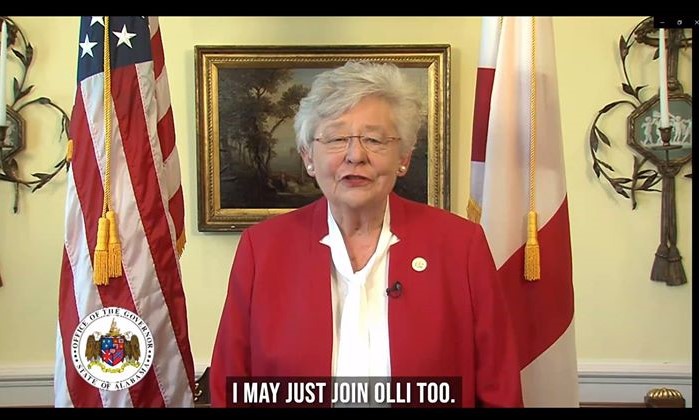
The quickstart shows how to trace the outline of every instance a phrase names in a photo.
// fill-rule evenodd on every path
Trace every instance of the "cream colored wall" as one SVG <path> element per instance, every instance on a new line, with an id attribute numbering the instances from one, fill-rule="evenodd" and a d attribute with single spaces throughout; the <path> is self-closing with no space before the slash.
<path id="1" fill-rule="evenodd" d="M 678 242 L 689 284 L 673 288 L 648 280 L 659 236 L 660 194 L 640 194 L 638 208 L 632 212 L 629 202 L 614 194 L 591 173 L 587 131 L 598 109 L 621 96 L 622 73 L 617 51 L 619 35 L 627 35 L 641 17 L 589 18 L 555 18 L 556 48 L 572 234 L 578 358 L 584 362 L 675 363 L 691 364 L 692 336 L 691 180 L 677 179 L 677 214 Z M 164 17 L 161 21 L 182 170 L 188 243 L 181 262 L 189 311 L 190 336 L 195 360 L 200 365 L 208 364 L 226 288 L 227 277 L 239 235 L 197 232 L 196 151 L 194 45 L 238 45 L 383 44 L 445 43 L 452 44 L 451 173 L 452 210 L 464 216 L 468 197 L 470 144 L 480 19 L 464 17 L 428 18 L 280 18 Z M 34 194 L 22 189 L 19 214 L 12 214 L 13 186 L 0 181 L 0 273 L 5 284 L 0 291 L 0 369 L 17 370 L 52 366 L 54 356 L 59 272 L 62 252 L 65 173 Z M 36 89 L 32 97 L 48 96 L 69 112 L 74 102 L 78 17 L 46 18 L 15 18 L 35 47 L 35 62 L 28 77 Z M 57 142 L 58 122 L 53 111 L 37 106 L 23 114 L 27 122 L 27 149 L 18 157 L 23 175 L 48 170 L 63 152 L 64 143 Z M 604 156 L 625 176 L 630 176 L 631 152 L 625 145 L 625 116 L 618 112 L 605 127 L 616 147 Z M 635 83 L 657 86 L 657 67 L 651 63 L 630 68 Z M 691 94 L 691 73 L 684 68 L 683 83 Z M 18 74 L 19 67 L 10 66 L 7 73 Z M 649 52 L 638 60 L 647 60 L 653 53 Z M 681 174 L 692 172 L 687 166 Z"/>

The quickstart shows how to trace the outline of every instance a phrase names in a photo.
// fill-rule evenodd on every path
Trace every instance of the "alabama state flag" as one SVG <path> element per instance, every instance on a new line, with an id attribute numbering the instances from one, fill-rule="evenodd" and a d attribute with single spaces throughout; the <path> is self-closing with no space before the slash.
<path id="1" fill-rule="evenodd" d="M 552 21 L 551 17 L 484 17 L 477 81 L 471 164 L 471 191 L 468 210 L 469 219 L 480 222 L 486 233 L 496 266 L 504 284 L 518 339 L 524 405 L 528 407 L 574 407 L 579 406 L 574 321 L 574 303 L 570 233 L 557 82 Z"/>

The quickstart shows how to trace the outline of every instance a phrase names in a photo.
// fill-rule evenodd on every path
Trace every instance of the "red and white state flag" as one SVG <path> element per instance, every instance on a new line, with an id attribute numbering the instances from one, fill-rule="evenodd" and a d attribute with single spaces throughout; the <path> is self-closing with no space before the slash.
<path id="1" fill-rule="evenodd" d="M 174 127 L 160 28 L 156 17 L 124 16 L 117 17 L 85 16 L 81 18 L 78 46 L 77 90 L 70 125 L 70 136 L 75 146 L 68 175 L 65 215 L 65 239 L 59 289 L 58 325 L 54 382 L 55 406 L 62 407 L 188 407 L 193 405 L 194 370 L 189 340 L 186 307 L 179 260 L 184 241 L 184 205 Z M 98 240 L 98 222 L 104 215 L 104 202 L 116 216 L 117 234 L 109 237 L 120 242 L 122 258 L 116 260 L 120 273 L 101 286 L 93 281 L 93 273 L 99 272 L 95 250 Z M 122 318 L 110 313 L 104 327 L 93 331 L 86 341 L 75 341 L 83 333 L 88 334 L 96 319 L 88 316 L 106 308 L 118 308 L 124 314 L 135 314 L 148 326 L 141 329 L 130 315 Z M 98 342 L 100 347 L 83 347 L 74 352 L 76 344 Z M 105 23 L 109 44 L 105 60 Z M 141 337 L 139 344 L 134 345 L 136 335 Z M 105 61 L 111 64 L 105 73 Z M 88 365 L 77 363 L 88 359 Z M 105 137 L 106 126 L 111 135 Z"/>
<path id="2" fill-rule="evenodd" d="M 528 407 L 575 407 L 579 405 L 574 323 L 574 303 L 570 235 L 552 22 L 551 17 L 484 17 L 482 29 L 483 33 L 477 82 L 472 148 L 471 195 L 469 202 L 469 218 L 480 222 L 487 236 L 496 266 L 506 288 L 506 293 L 518 339 L 524 404 Z M 540 255 L 538 281 L 525 280 L 525 246 L 528 236 L 528 214 L 531 208 L 536 212 L 539 221 L 535 223 Z"/>

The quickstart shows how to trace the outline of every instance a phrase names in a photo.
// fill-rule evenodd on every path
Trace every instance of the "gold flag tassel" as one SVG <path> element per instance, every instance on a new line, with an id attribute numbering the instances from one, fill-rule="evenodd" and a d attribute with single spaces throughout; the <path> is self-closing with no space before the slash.
<path id="1" fill-rule="evenodd" d="M 111 174 L 110 170 L 111 164 L 111 135 L 112 131 L 111 122 L 111 75 L 109 39 L 109 16 L 105 16 L 104 20 L 105 24 L 104 39 L 104 71 L 105 75 L 104 90 L 105 141 L 107 163 L 106 164 L 105 189 L 105 203 L 106 217 L 109 221 L 109 227 L 108 250 L 109 254 L 108 261 L 108 275 L 110 279 L 122 276 L 122 255 L 115 210 L 111 206 Z"/>
<path id="2" fill-rule="evenodd" d="M 105 217 L 100 217 L 98 222 L 97 241 L 94 253 L 93 272 L 93 282 L 97 285 L 108 285 L 108 248 L 109 220 Z"/>
<path id="3" fill-rule="evenodd" d="M 185 230 L 183 229 L 179 237 L 177 238 L 176 243 L 177 250 L 178 254 L 178 257 L 181 257 L 185 247 L 186 239 Z"/>
<path id="4" fill-rule="evenodd" d="M 531 124 L 530 137 L 529 176 L 529 207 L 527 229 L 527 239 L 524 252 L 524 276 L 526 280 L 531 281 L 540 279 L 540 251 L 538 237 L 537 214 L 535 210 L 535 184 L 536 180 L 535 176 L 536 154 L 536 70 L 535 61 L 536 55 L 535 18 L 532 17 L 531 67 L 530 100 L 530 120 Z"/>
<path id="5" fill-rule="evenodd" d="M 540 279 L 540 251 L 537 233 L 537 213 L 533 211 L 528 212 L 527 241 L 525 247 L 525 264 L 524 273 L 525 279 L 531 281 Z"/>
<path id="6" fill-rule="evenodd" d="M 99 220 L 98 225 L 97 244 L 95 249 L 93 273 L 93 282 L 97 285 L 108 285 L 109 279 L 121 276 L 122 272 L 121 261 L 121 247 L 117 228 L 116 215 L 110 205 L 111 197 L 111 79 L 109 39 L 109 16 L 104 16 L 104 88 L 103 92 L 105 135 L 105 168 L 103 204 L 102 215 Z"/>
<path id="7" fill-rule="evenodd" d="M 116 214 L 112 209 L 106 213 L 109 224 L 109 243 L 108 250 L 109 254 L 108 265 L 108 269 L 109 277 L 112 278 L 120 277 L 122 274 L 122 254 L 116 219 Z"/>
<path id="8" fill-rule="evenodd" d="M 65 160 L 68 162 L 72 162 L 73 154 L 73 149 L 74 145 L 73 140 L 69 138 L 67 142 L 66 149 L 66 153 Z"/>
<path id="9" fill-rule="evenodd" d="M 469 198 L 467 206 L 467 218 L 472 221 L 476 223 L 480 223 L 480 219 L 481 217 L 482 211 L 479 205 L 471 198 Z"/>

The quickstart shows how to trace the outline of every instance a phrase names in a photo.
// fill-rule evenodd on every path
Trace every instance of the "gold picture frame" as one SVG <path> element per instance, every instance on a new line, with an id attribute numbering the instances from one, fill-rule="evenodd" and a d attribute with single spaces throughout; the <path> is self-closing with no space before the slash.
<path id="1" fill-rule="evenodd" d="M 415 79 L 424 94 L 426 112 L 408 175 L 399 179 L 395 190 L 402 195 L 449 211 L 449 179 L 450 46 L 445 44 L 410 45 L 332 46 L 195 46 L 198 185 L 198 231 L 221 231 L 238 232 L 269 217 L 291 211 L 320 197 L 320 192 L 314 182 L 305 172 L 295 147 L 293 120 L 300 98 L 305 96 L 315 74 L 351 61 L 391 62 L 404 69 L 408 77 Z"/>

